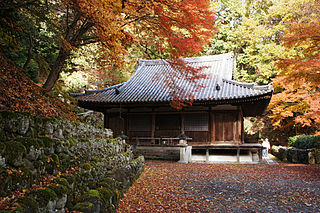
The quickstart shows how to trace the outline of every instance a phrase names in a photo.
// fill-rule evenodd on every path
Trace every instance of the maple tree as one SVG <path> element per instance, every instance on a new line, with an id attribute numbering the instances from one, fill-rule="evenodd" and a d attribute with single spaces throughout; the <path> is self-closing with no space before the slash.
<path id="1" fill-rule="evenodd" d="M 279 129 L 283 132 L 290 134 L 319 134 L 320 126 L 320 41 L 319 37 L 320 33 L 320 1 L 316 0 L 305 3 L 300 6 L 301 12 L 288 25 L 287 30 L 283 38 L 284 45 L 288 48 L 294 48 L 300 51 L 294 57 L 281 59 L 277 64 L 281 71 L 279 75 L 275 80 L 275 94 L 270 105 L 272 114 L 270 116 L 273 120 L 273 125 L 275 129 Z"/>
<path id="2" fill-rule="evenodd" d="M 132 49 L 139 49 L 147 54 L 142 54 L 148 57 L 155 54 L 171 58 L 196 54 L 208 40 L 214 32 L 213 26 L 214 15 L 210 7 L 210 0 L 191 0 L 185 1 L 179 0 L 153 1 L 131 0 L 110 0 L 106 1 L 100 0 L 91 1 L 87 0 L 70 0 L 66 1 L 19 0 L 14 1 L 2 0 L 0 4 L 0 19 L 2 20 L 0 34 L 4 35 L 0 40 L 0 45 L 6 49 L 6 56 L 10 55 L 10 58 L 36 81 L 45 81 L 43 87 L 48 91 L 52 89 L 69 59 L 75 57 L 74 52 L 78 51 L 80 47 L 95 43 L 98 44 L 95 59 L 99 64 L 98 70 L 100 73 L 109 72 L 106 76 L 110 78 L 119 78 L 128 63 L 128 54 L 132 53 Z M 36 76 L 40 74 L 41 80 Z M 116 79 L 115 84 L 120 82 Z"/>
<path id="3" fill-rule="evenodd" d="M 154 0 L 150 1 L 135 0 L 127 1 L 123 0 L 111 1 L 93 0 L 95 1 L 83 0 L 71 0 L 67 1 L 34 1 L 41 7 L 50 9 L 49 14 L 43 20 L 55 35 L 59 45 L 59 49 L 55 61 L 51 64 L 49 76 L 43 86 L 47 90 L 51 90 L 57 80 L 62 69 L 65 65 L 66 60 L 71 54 L 73 50 L 83 45 L 98 42 L 103 56 L 97 60 L 106 65 L 112 70 L 119 70 L 125 62 L 124 57 L 127 53 L 127 48 L 133 44 L 149 46 L 153 46 L 158 51 L 168 51 L 171 58 L 176 58 L 180 56 L 191 55 L 197 53 L 208 40 L 213 33 L 212 26 L 214 20 L 214 16 L 210 9 L 210 1 L 189 0 L 187 1 L 177 0 L 158 1 Z"/>

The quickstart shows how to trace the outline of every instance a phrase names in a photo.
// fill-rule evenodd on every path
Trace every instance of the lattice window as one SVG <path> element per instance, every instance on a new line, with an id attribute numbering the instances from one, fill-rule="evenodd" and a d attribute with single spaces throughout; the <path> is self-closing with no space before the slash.
<path id="1" fill-rule="evenodd" d="M 209 122 L 208 113 L 198 113 L 194 114 L 186 114 L 185 117 L 185 131 L 208 131 L 208 124 Z"/>
<path id="2" fill-rule="evenodd" d="M 151 131 L 152 129 L 152 116 L 150 115 L 134 115 L 129 117 L 129 127 L 130 131 Z"/>
<path id="3" fill-rule="evenodd" d="M 157 115 L 156 120 L 156 130 L 180 130 L 181 128 L 181 119 L 180 115 L 177 115 L 173 114 L 171 115 Z"/>

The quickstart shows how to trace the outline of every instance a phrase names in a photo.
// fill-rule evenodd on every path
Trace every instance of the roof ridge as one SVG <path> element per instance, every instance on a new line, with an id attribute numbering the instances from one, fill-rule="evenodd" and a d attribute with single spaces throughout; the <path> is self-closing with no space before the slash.
<path id="1" fill-rule="evenodd" d="M 227 60 L 232 59 L 234 55 L 233 52 L 229 52 L 229 53 L 214 55 L 201 56 L 197 57 L 193 57 L 181 58 L 184 60 L 190 63 L 203 62 L 215 61 L 222 60 Z M 143 63 L 146 65 L 157 65 L 168 64 L 167 59 L 139 59 L 138 62 L 138 64 Z"/>
<path id="2" fill-rule="evenodd" d="M 271 82 L 270 84 L 264 85 L 258 85 L 255 83 L 251 83 L 239 82 L 234 80 L 230 80 L 228 79 L 222 78 L 222 80 L 228 83 L 231 83 L 235 85 L 243 86 L 249 88 L 261 90 L 273 90 L 273 85 L 272 87 L 273 83 Z"/>
<path id="3" fill-rule="evenodd" d="M 124 83 L 127 83 L 125 82 L 118 84 L 110 86 L 111 87 L 102 88 L 104 89 L 92 90 L 86 90 L 84 94 L 91 94 L 107 91 L 113 89 L 118 88 L 122 86 L 123 86 Z"/>

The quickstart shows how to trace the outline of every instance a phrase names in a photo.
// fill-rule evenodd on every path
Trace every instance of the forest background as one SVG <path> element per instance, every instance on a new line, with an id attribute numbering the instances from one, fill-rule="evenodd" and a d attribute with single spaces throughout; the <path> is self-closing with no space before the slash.
<path id="1" fill-rule="evenodd" d="M 183 1 L 165 1 L 113 0 L 76 1 L 40 0 L 0 0 L 0 44 L 2 53 L 18 67 L 18 72 L 25 73 L 31 80 L 54 96 L 64 100 L 73 100 L 68 96 L 68 92 L 82 92 L 86 89 L 97 89 L 126 81 L 134 71 L 138 59 L 173 58 L 184 56 L 199 56 L 234 52 L 236 60 L 234 79 L 243 82 L 254 82 L 261 86 L 273 82 L 274 94 L 267 113 L 260 118 L 250 118 L 250 131 L 279 142 L 290 136 L 301 134 L 320 134 L 320 44 L 320 0 L 236 0 L 204 1 L 197 0 Z M 15 92 L 1 92 L 0 104 L 14 111 L 24 111 L 28 109 L 18 105 L 13 106 L 9 100 L 15 97 Z M 129 20 L 124 25 L 122 20 Z M 17 77 L 16 81 L 24 81 Z M 4 79 L 3 72 L 0 80 Z"/>

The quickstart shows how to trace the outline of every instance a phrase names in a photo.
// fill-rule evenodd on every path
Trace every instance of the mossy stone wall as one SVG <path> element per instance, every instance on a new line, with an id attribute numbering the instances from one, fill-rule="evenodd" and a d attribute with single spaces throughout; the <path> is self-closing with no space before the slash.
<path id="1" fill-rule="evenodd" d="M 142 172 L 144 167 L 144 157 L 135 158 L 129 145 L 119 139 L 111 139 L 111 130 L 98 129 L 86 124 L 66 122 L 60 120 L 35 118 L 23 113 L 8 113 L 0 112 L 0 131 L 2 135 L 0 142 L 0 198 L 8 198 L 12 199 L 12 195 L 17 192 L 24 192 L 22 197 L 13 200 L 16 212 L 63 212 L 67 211 L 96 212 L 114 212 L 122 195 L 139 176 Z"/>
<path id="2" fill-rule="evenodd" d="M 0 111 L 0 138 L 30 137 L 45 137 L 61 139 L 65 139 L 74 138 L 74 137 L 87 139 L 90 138 L 107 138 L 112 137 L 112 131 L 108 129 L 97 128 L 91 125 L 78 122 L 73 122 L 55 119 L 47 118 L 40 118 L 34 117 L 27 113 L 17 113 L 4 111 Z"/>
<path id="3" fill-rule="evenodd" d="M 272 154 L 282 161 L 287 162 L 295 163 L 314 164 L 320 164 L 320 149 L 299 149 L 290 147 L 276 146 L 272 146 L 271 151 Z"/>

